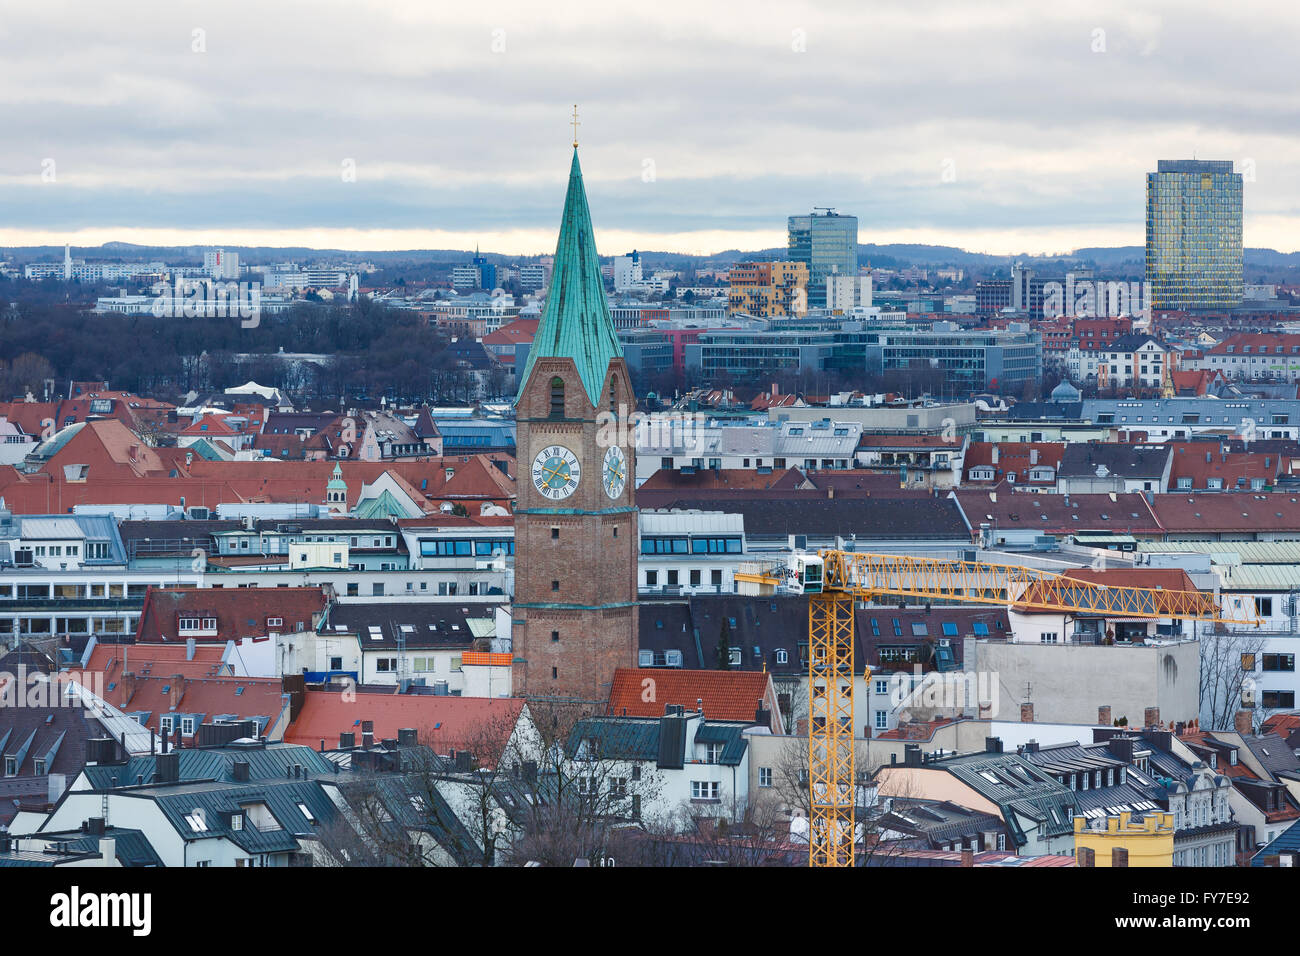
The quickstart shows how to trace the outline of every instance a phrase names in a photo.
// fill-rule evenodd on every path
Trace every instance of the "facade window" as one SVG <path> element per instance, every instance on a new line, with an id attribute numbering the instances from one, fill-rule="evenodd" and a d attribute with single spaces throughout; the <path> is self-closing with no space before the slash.
<path id="1" fill-rule="evenodd" d="M 772 785 L 772 772 L 771 768 L 765 767 L 760 767 L 758 774 L 758 785 L 763 788 L 770 788 Z"/>
<path id="2" fill-rule="evenodd" d="M 691 798 L 697 800 L 718 800 L 720 793 L 720 784 L 716 781 L 691 781 Z"/>

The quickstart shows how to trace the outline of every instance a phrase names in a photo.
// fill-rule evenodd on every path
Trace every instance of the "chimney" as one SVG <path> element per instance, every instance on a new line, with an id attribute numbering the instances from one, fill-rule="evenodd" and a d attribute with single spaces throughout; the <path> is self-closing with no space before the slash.
<path id="1" fill-rule="evenodd" d="M 103 836 L 105 832 L 105 819 L 102 817 L 90 817 L 87 822 L 87 828 L 86 832 L 90 835 L 99 836 Z"/>
<path id="2" fill-rule="evenodd" d="M 1095 850 L 1090 847 L 1079 847 L 1076 852 L 1076 863 L 1078 867 L 1082 867 L 1091 868 L 1095 867 Z"/>
<path id="3" fill-rule="evenodd" d="M 1133 759 L 1134 741 L 1131 737 L 1121 735 L 1111 738 L 1107 743 L 1107 749 L 1113 756 L 1127 764 L 1131 764 Z"/>
<path id="4" fill-rule="evenodd" d="M 920 746 L 916 744 L 906 744 L 904 751 L 904 765 L 907 767 L 920 767 L 923 762 Z"/>
<path id="5" fill-rule="evenodd" d="M 104 838 L 99 840 L 99 847 L 101 859 L 101 866 L 107 867 L 116 866 L 116 860 L 115 839 L 109 838 Z"/>
<path id="6" fill-rule="evenodd" d="M 1251 711 L 1240 709 L 1235 712 L 1234 719 L 1234 730 L 1239 734 L 1243 736 L 1251 736 L 1253 729 L 1253 724 Z"/>
<path id="7" fill-rule="evenodd" d="M 697 698 L 697 711 L 703 718 L 703 703 L 701 698 Z"/>
<path id="8" fill-rule="evenodd" d="M 374 743 L 374 734 L 372 730 L 368 731 L 363 729 L 362 738 L 362 747 L 366 749 L 373 747 Z M 371 722 L 364 722 L 363 728 L 368 724 L 372 727 L 374 726 Z"/>
<path id="9" fill-rule="evenodd" d="M 350 750 L 355 748 L 356 742 L 356 737 L 354 732 L 341 732 L 339 736 L 339 750 Z"/>
<path id="10" fill-rule="evenodd" d="M 961 849 L 961 861 L 960 866 L 963 868 L 974 868 L 974 849 Z"/>
<path id="11" fill-rule="evenodd" d="M 119 686 L 120 702 L 117 706 L 124 708 L 130 704 L 135 692 L 137 681 L 135 673 L 124 671 L 118 681 Z"/>
<path id="12" fill-rule="evenodd" d="M 1032 702 L 1021 703 L 1020 712 L 1020 718 L 1021 722 L 1034 722 L 1034 706 Z"/>
<path id="13" fill-rule="evenodd" d="M 1161 728 L 1159 707 L 1147 707 L 1144 711 L 1144 728 L 1157 730 Z"/>
<path id="14" fill-rule="evenodd" d="M 1098 724 L 1102 726 L 1112 726 L 1113 722 L 1112 717 L 1112 709 L 1110 705 L 1103 705 L 1098 707 Z"/>
<path id="15" fill-rule="evenodd" d="M 986 753 L 1003 753 L 1003 743 L 1000 737 L 986 737 Z"/>
<path id="16" fill-rule="evenodd" d="M 416 729 L 412 728 L 400 728 L 398 736 L 398 746 L 411 747 L 418 745 L 418 733 Z"/>
<path id="17" fill-rule="evenodd" d="M 1111 853 L 1111 864 L 1112 868 L 1128 868 L 1129 862 L 1128 849 L 1123 847 L 1113 847 Z"/>
<path id="18" fill-rule="evenodd" d="M 179 674 L 171 675 L 169 689 L 169 704 L 171 709 L 175 710 L 179 705 L 184 696 L 186 688 L 186 680 L 184 676 Z"/>
<path id="19" fill-rule="evenodd" d="M 250 764 L 246 761 L 241 760 L 233 763 L 232 772 L 233 779 L 237 782 L 248 782 L 250 779 Z"/>

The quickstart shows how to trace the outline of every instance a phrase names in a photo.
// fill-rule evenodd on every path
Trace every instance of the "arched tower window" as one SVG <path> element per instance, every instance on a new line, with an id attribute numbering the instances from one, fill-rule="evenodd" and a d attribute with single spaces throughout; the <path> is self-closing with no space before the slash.
<path id="1" fill-rule="evenodd" d="M 551 379 L 551 400 L 550 417 L 555 418 L 563 418 L 565 415 L 565 407 L 564 384 L 563 380 L 558 376 Z"/>
<path id="2" fill-rule="evenodd" d="M 617 419 L 618 412 L 617 409 L 617 398 L 616 382 L 611 378 L 609 393 L 609 408 L 611 416 Z"/>

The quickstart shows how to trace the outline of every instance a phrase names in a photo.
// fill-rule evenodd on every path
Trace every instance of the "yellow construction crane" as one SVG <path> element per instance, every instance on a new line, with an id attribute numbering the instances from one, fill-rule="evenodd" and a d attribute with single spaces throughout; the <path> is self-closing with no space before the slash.
<path id="1" fill-rule="evenodd" d="M 810 794 L 809 865 L 817 868 L 854 865 L 856 788 L 854 738 L 854 603 L 888 596 L 938 602 L 992 604 L 1022 609 L 1115 615 L 1151 619 L 1165 618 L 1260 626 L 1252 606 L 1237 596 L 1226 612 L 1215 595 L 1204 592 L 1109 586 L 1020 566 L 823 549 L 818 555 L 797 554 L 789 563 L 790 590 L 809 594 L 809 782 Z"/>

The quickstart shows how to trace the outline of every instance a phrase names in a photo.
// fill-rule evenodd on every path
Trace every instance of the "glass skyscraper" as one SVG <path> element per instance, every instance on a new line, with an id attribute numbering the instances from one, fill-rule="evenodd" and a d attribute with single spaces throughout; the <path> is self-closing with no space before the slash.
<path id="1" fill-rule="evenodd" d="M 824 308 L 826 304 L 826 277 L 831 274 L 856 275 L 858 267 L 857 256 L 857 217 L 840 215 L 831 210 L 822 212 L 814 211 L 811 215 L 791 216 L 788 220 L 788 247 L 790 261 L 806 263 L 809 271 L 807 290 L 809 308 Z"/>
<path id="2" fill-rule="evenodd" d="M 1230 161 L 1159 160 L 1157 172 L 1147 174 L 1146 273 L 1153 308 L 1176 309 L 1222 308 L 1240 305 L 1243 297 L 1243 180 Z"/>

